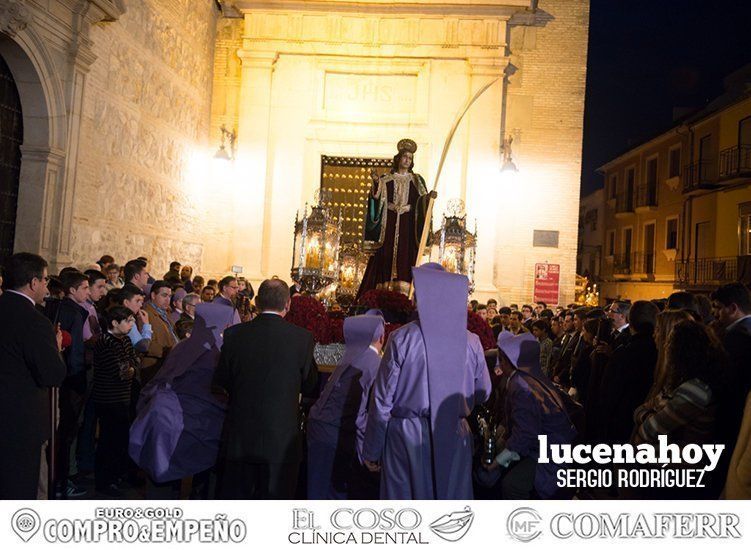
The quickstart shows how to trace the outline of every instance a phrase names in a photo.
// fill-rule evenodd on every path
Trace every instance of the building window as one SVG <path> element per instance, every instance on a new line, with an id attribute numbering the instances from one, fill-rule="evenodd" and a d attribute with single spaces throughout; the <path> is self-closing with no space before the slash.
<path id="1" fill-rule="evenodd" d="M 740 255 L 751 255 L 751 202 L 739 204 L 739 219 Z"/>
<path id="2" fill-rule="evenodd" d="M 672 178 L 680 176 L 680 163 L 681 151 L 679 147 L 669 150 L 669 165 L 668 178 Z"/>
<path id="3" fill-rule="evenodd" d="M 618 175 L 614 174 L 610 176 L 610 180 L 607 197 L 609 199 L 615 199 L 617 192 L 617 176 Z"/>
<path id="4" fill-rule="evenodd" d="M 614 256 L 615 252 L 615 231 L 609 231 L 607 239 L 607 256 Z"/>
<path id="5" fill-rule="evenodd" d="M 585 224 L 588 224 L 591 232 L 597 231 L 597 226 L 598 210 L 594 209 L 586 212 L 584 219 Z"/>
<path id="6" fill-rule="evenodd" d="M 666 241 L 665 248 L 668 250 L 672 250 L 677 249 L 678 239 L 678 218 L 672 218 L 667 220 L 666 225 Z"/>

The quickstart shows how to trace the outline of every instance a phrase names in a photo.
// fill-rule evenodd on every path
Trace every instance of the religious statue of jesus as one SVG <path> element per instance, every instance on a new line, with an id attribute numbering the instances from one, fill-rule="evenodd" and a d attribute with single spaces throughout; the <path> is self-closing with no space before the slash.
<path id="1" fill-rule="evenodd" d="M 410 139 L 401 139 L 397 145 L 398 153 L 394 156 L 391 171 L 379 177 L 375 170 L 371 169 L 372 188 L 368 198 L 368 205 L 364 227 L 363 251 L 371 253 L 358 293 L 358 298 L 366 291 L 376 288 L 383 288 L 408 294 L 412 278 L 411 269 L 417 258 L 419 244 L 424 225 L 429 199 L 437 196 L 434 190 L 428 193 L 424 179 L 420 175 L 413 172 L 416 143 Z"/>

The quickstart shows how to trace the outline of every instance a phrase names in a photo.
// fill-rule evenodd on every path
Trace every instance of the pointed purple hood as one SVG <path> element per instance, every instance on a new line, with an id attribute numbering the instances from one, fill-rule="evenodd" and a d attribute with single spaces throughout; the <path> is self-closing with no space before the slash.
<path id="1" fill-rule="evenodd" d="M 464 384 L 467 348 L 467 318 L 468 278 L 462 275 L 447 272 L 438 264 L 430 263 L 413 269 L 413 275 L 419 322 L 426 348 L 432 436 L 435 493 L 437 500 L 446 498 L 453 458 L 456 454 L 456 447 L 461 444 L 461 439 L 456 434 L 458 420 L 464 416 L 464 401 L 461 392 Z"/>

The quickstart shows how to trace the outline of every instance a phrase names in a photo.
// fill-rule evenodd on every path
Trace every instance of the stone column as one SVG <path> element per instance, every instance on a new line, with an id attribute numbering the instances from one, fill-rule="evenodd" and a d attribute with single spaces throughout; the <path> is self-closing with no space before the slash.
<path id="1" fill-rule="evenodd" d="M 239 110 L 238 140 L 235 181 L 237 194 L 234 203 L 233 231 L 231 257 L 233 263 L 244 266 L 244 274 L 248 279 L 257 280 L 264 278 L 261 268 L 263 249 L 263 230 L 264 212 L 271 206 L 266 204 L 272 182 L 268 171 L 272 76 L 277 54 L 273 52 L 257 52 L 244 49 L 237 52 L 242 62 L 242 71 Z"/>
<path id="2" fill-rule="evenodd" d="M 503 82 L 502 77 L 506 62 L 503 58 L 480 58 L 469 60 L 470 70 L 470 95 L 493 79 L 498 79 L 472 106 L 468 114 L 468 141 L 466 175 L 466 193 L 467 215 L 470 228 L 474 228 L 474 220 L 477 219 L 478 233 L 477 260 L 475 274 L 475 295 L 482 299 L 497 295 L 497 288 L 494 283 L 497 239 L 496 232 L 499 202 L 501 198 L 500 179 L 500 161 L 499 157 Z"/>
<path id="3" fill-rule="evenodd" d="M 62 266 L 56 265 L 56 214 L 58 210 L 56 204 L 57 198 L 64 179 L 65 159 L 65 152 L 59 149 L 21 145 L 22 158 L 20 180 L 26 183 L 19 186 L 18 211 L 26 214 L 17 218 L 14 250 L 38 253 L 51 262 L 51 272 Z"/>

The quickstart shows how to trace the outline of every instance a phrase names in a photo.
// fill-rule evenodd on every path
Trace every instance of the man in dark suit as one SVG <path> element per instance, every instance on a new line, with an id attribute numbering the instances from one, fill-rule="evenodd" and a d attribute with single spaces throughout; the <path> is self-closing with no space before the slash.
<path id="1" fill-rule="evenodd" d="M 293 499 L 302 453 L 302 437 L 298 415 L 300 394 L 310 394 L 316 387 L 317 371 L 313 357 L 314 340 L 311 333 L 283 320 L 291 303 L 288 285 L 279 279 L 269 279 L 261 284 L 255 301 L 262 314 L 252 321 L 228 328 L 224 333 L 224 341 L 219 362 L 214 378 L 214 385 L 225 389 L 229 396 L 228 412 L 225 424 L 224 466 L 219 487 L 219 497 L 231 499 Z"/>
<path id="2" fill-rule="evenodd" d="M 566 314 L 565 323 L 566 331 L 571 330 L 570 337 L 565 343 L 561 351 L 560 358 L 553 371 L 554 381 L 565 387 L 570 385 L 571 370 L 574 356 L 576 356 L 583 345 L 581 334 L 583 329 L 583 325 L 588 311 L 587 308 L 581 307 Z"/>
<path id="3" fill-rule="evenodd" d="M 724 371 L 717 413 L 716 428 L 718 440 L 726 445 L 714 483 L 719 488 L 723 487 L 728 465 L 734 450 L 740 429 L 745 403 L 751 387 L 751 368 L 748 361 L 751 356 L 751 292 L 741 283 L 730 283 L 719 288 L 711 294 L 713 313 L 721 330 L 721 339 L 728 359 Z"/>
<path id="4" fill-rule="evenodd" d="M 597 441 L 612 443 L 628 443 L 634 426 L 633 418 L 634 410 L 645 401 L 654 379 L 654 372 L 657 359 L 657 350 L 653 336 L 659 311 L 655 305 L 646 301 L 636 301 L 631 308 L 629 328 L 631 336 L 627 343 L 614 349 L 609 361 L 604 370 L 600 384 L 598 406 L 592 413 L 596 424 L 593 428 L 593 438 Z"/>
<path id="5" fill-rule="evenodd" d="M 614 301 L 607 310 L 613 329 L 612 340 L 611 346 L 613 350 L 623 345 L 627 344 L 630 339 L 631 334 L 629 328 L 629 316 L 631 303 L 623 301 Z"/>
<path id="6" fill-rule="evenodd" d="M 43 448 L 51 434 L 49 388 L 60 385 L 66 375 L 66 366 L 59 352 L 63 336 L 35 306 L 42 303 L 47 293 L 47 262 L 39 256 L 27 253 L 19 253 L 9 257 L 4 266 L 4 291 L 0 299 L 0 419 L 0 439 L 3 443 L 3 449 L 0 453 L 0 499 L 37 499 L 41 470 L 46 478 L 46 459 L 42 462 Z"/>

